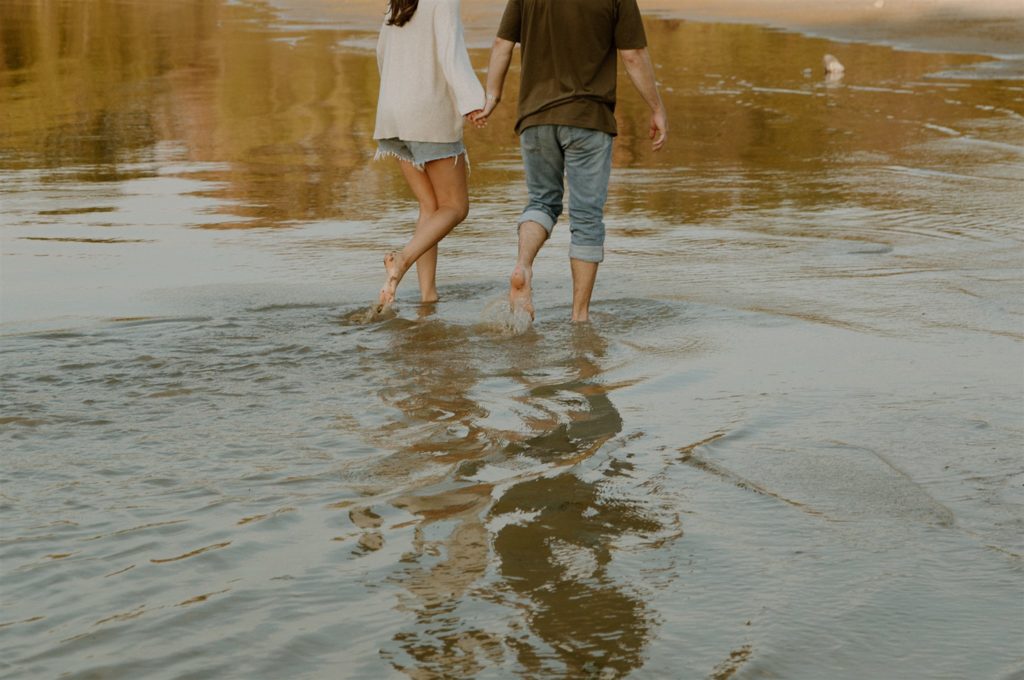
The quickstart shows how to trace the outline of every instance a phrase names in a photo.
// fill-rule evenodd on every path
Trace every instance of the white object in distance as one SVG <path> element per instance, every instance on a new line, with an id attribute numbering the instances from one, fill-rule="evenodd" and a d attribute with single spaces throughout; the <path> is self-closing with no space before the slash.
<path id="1" fill-rule="evenodd" d="M 838 75 L 845 72 L 845 68 L 841 62 L 837 58 L 830 54 L 826 54 L 823 58 L 823 64 L 826 73 L 832 75 Z"/>

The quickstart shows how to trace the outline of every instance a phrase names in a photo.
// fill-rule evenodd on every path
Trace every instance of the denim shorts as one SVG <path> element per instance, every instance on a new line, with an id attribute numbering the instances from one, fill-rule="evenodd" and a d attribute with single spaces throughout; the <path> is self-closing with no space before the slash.
<path id="1" fill-rule="evenodd" d="M 538 222 L 550 235 L 563 209 L 563 198 L 566 179 L 569 186 L 569 210 L 571 239 L 569 253 L 570 258 L 597 263 L 604 260 L 605 225 L 603 219 L 610 175 L 613 137 L 606 132 L 563 125 L 537 125 L 522 130 L 520 141 L 525 170 L 529 202 L 518 220 L 519 225 L 527 221 Z"/>
<path id="2" fill-rule="evenodd" d="M 459 156 L 465 154 L 466 150 L 462 140 L 446 143 L 407 141 L 396 138 L 378 139 L 378 147 L 374 160 L 389 156 L 408 162 L 421 171 L 428 162 L 449 158 L 455 158 L 457 162 Z"/>

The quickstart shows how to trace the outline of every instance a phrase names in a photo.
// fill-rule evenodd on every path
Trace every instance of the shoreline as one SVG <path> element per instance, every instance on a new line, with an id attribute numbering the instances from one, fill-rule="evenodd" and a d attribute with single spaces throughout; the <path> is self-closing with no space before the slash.
<path id="1" fill-rule="evenodd" d="M 902 50 L 985 55 L 1003 59 L 1024 59 L 1024 4 L 1010 0 L 831 0 L 827 3 L 799 0 L 639 0 L 641 10 L 649 17 L 709 23 L 749 23 L 831 40 L 882 45 Z M 331 0 L 271 0 L 271 4 L 290 19 L 340 24 L 356 29 L 376 31 L 386 0 L 347 0 L 344 4 Z M 462 7 L 468 41 L 475 47 L 488 47 L 505 5 L 504 0 L 467 0 Z"/>
<path id="2" fill-rule="evenodd" d="M 639 0 L 646 14 L 661 18 L 723 23 L 748 23 L 830 40 L 881 45 L 907 51 L 976 54 L 1011 60 L 1024 58 L 1024 5 L 1006 0 L 981 0 L 971 3 L 960 0 L 834 0 L 826 4 L 804 0 L 728 0 L 724 2 L 712 2 L 708 0 Z"/>

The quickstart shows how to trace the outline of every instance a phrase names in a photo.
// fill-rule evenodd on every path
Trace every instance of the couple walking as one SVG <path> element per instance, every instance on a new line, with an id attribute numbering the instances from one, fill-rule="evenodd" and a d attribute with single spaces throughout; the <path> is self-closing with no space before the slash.
<path id="1" fill-rule="evenodd" d="M 402 249 L 385 255 L 386 281 L 380 293 L 380 308 L 393 304 L 398 284 L 415 262 L 422 302 L 436 302 L 437 243 L 468 216 L 467 158 L 462 135 L 465 120 L 482 128 L 499 102 L 516 43 L 521 46 L 521 81 L 515 130 L 519 134 L 529 200 L 518 220 L 519 256 L 510 277 L 509 308 L 534 316 L 531 285 L 533 262 L 563 211 L 564 182 L 568 178 L 571 243 L 569 254 L 573 286 L 572 320 L 588 321 L 589 306 L 599 263 L 603 261 L 605 232 L 603 213 L 608 190 L 615 121 L 617 55 L 622 57 L 628 76 L 650 108 L 650 135 L 655 152 L 666 143 L 668 125 L 646 46 L 646 37 L 636 0 L 508 0 L 493 47 L 484 92 L 471 66 L 464 41 L 459 0 L 390 0 L 376 51 L 381 83 L 374 137 L 378 144 L 377 156 L 395 156 L 420 208 L 413 236 Z"/>

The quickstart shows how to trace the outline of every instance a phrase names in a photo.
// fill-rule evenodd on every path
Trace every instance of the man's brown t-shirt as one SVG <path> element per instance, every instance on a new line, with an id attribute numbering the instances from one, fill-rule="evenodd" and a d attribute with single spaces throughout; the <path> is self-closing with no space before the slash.
<path id="1" fill-rule="evenodd" d="M 615 118 L 617 49 L 638 49 L 646 47 L 646 37 L 636 0 L 508 0 L 498 32 L 498 37 L 521 45 L 522 70 L 516 128 L 517 134 L 529 127 L 543 124 L 566 125 L 617 133 Z"/>

